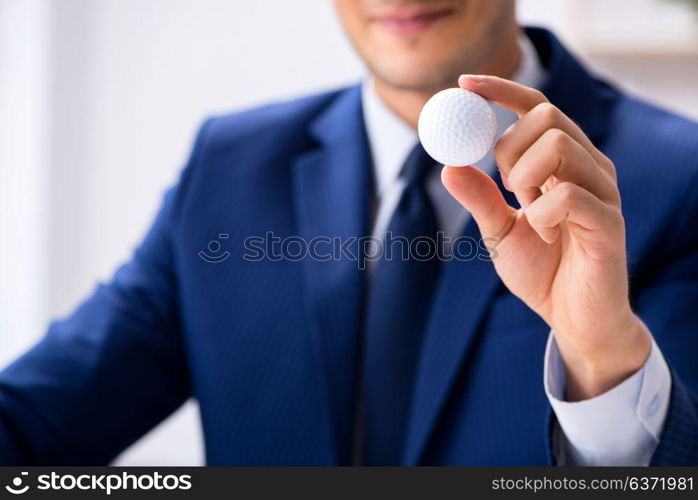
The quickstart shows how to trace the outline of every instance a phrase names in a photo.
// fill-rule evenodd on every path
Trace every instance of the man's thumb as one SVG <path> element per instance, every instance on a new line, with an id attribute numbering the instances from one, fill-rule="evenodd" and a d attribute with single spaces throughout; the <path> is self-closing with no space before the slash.
<path id="1" fill-rule="evenodd" d="M 471 214 L 478 225 L 482 237 L 492 237 L 500 239 L 506 235 L 516 219 L 516 210 L 507 204 L 497 185 L 489 176 L 479 169 L 473 166 L 457 167 L 445 166 L 442 171 L 441 176 L 442 182 L 451 195 L 463 205 Z"/>

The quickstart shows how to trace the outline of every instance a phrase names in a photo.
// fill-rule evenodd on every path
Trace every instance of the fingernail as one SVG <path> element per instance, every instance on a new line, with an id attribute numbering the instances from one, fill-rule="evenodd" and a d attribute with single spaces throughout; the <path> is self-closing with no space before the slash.
<path id="1" fill-rule="evenodd" d="M 501 173 L 501 170 L 500 173 L 502 181 L 503 186 L 507 191 L 511 191 L 511 189 L 508 181 L 508 177 L 505 175 Z"/>
<path id="2" fill-rule="evenodd" d="M 469 79 L 468 80 L 476 83 L 480 83 L 485 80 L 483 75 L 472 75 L 468 74 L 466 75 L 461 75 L 462 79 L 463 78 Z"/>

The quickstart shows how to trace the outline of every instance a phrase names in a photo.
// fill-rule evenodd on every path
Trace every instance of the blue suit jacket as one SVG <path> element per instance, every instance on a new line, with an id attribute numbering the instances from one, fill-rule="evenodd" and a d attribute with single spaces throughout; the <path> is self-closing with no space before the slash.
<path id="1" fill-rule="evenodd" d="M 338 260 L 244 260 L 244 239 L 272 231 L 276 237 L 357 236 L 368 235 L 371 175 L 358 86 L 212 119 L 203 125 L 178 186 L 168 192 L 159 215 L 135 255 L 69 317 L 53 324 L 39 343 L 0 374 L 0 462 L 12 464 L 100 464 L 108 461 L 192 396 L 199 400 L 208 464 L 347 464 L 350 458 L 358 340 L 361 328 L 364 272 L 346 254 Z M 648 325 L 672 369 L 673 387 L 667 421 L 652 463 L 666 465 L 698 465 L 698 273 L 698 125 L 623 95 L 589 75 L 547 31 L 528 30 L 551 76 L 544 91 L 551 101 L 567 113 L 616 164 L 626 223 L 632 300 L 636 311 Z M 545 323 L 503 287 L 489 261 L 448 261 L 438 288 L 425 337 L 409 421 L 403 464 L 534 465 L 551 463 L 549 436 L 552 415 L 542 384 L 544 346 L 549 330 Z M 229 235 L 216 255 L 229 257 L 216 264 L 204 261 L 198 254 L 223 232 Z M 470 222 L 464 233 L 477 238 L 477 228 Z"/>

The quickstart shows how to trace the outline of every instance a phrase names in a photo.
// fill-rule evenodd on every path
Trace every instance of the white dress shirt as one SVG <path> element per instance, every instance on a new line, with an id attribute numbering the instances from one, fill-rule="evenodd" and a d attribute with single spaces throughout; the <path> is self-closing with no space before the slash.
<path id="1" fill-rule="evenodd" d="M 648 465 L 652 454 L 657 446 L 668 408 L 671 384 L 670 371 L 657 345 L 653 342 L 650 356 L 640 370 L 611 390 L 592 399 L 576 402 L 566 402 L 564 396 L 565 373 L 563 363 L 555 342 L 553 332 L 550 332 L 544 358 L 544 387 L 558 422 L 553 435 L 553 451 L 558 465 Z M 404 187 L 404 182 L 399 175 L 401 167 L 418 139 L 416 131 L 389 109 L 377 94 L 373 86 L 373 81 L 369 79 L 362 86 L 363 113 L 373 163 L 377 200 L 377 209 L 372 233 L 374 237 L 381 240 Z M 440 168 L 436 168 L 427 180 L 427 189 L 442 230 L 446 236 L 455 237 L 461 234 L 471 215 L 445 190 L 440 180 Z M 541 88 L 547 75 L 532 43 L 523 35 L 520 41 L 522 56 L 520 65 L 512 80 L 530 87 Z M 497 120 L 497 138 L 517 119 L 517 114 L 493 104 Z M 491 175 L 497 170 L 491 150 L 487 156 L 475 165 Z M 376 262 L 368 261 L 369 274 Z"/>

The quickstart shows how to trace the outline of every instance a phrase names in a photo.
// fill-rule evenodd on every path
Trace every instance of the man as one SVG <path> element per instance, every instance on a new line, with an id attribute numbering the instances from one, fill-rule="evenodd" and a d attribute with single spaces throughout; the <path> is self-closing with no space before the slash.
<path id="1" fill-rule="evenodd" d="M 698 464 L 697 370 L 692 365 L 698 354 L 698 239 L 693 223 L 698 215 L 698 126 L 627 97 L 589 75 L 548 31 L 518 28 L 513 0 L 334 0 L 345 30 L 372 73 L 363 85 L 209 120 L 201 130 L 179 184 L 167 194 L 159 215 L 135 255 L 69 317 L 52 325 L 45 339 L 0 374 L 0 459 L 5 463 L 106 463 L 193 395 L 199 401 L 208 464 L 529 465 L 560 464 Z M 435 167 L 418 144 L 414 129 L 421 107 L 433 93 L 457 84 L 498 104 L 500 137 L 493 154 L 473 167 Z M 395 237 L 410 241 L 440 233 L 451 239 L 465 236 L 486 244 L 493 258 L 378 258 L 365 269 L 358 263 L 369 255 L 360 238 L 373 235 L 385 246 Z M 278 258 L 269 252 L 272 241 L 342 242 L 342 251 L 328 258 Z"/>

